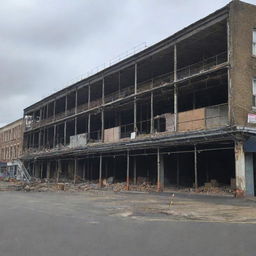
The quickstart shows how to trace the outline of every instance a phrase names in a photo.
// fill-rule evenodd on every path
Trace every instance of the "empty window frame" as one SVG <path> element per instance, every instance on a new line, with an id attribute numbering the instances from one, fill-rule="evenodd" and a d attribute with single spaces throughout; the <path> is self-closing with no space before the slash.
<path id="1" fill-rule="evenodd" d="M 254 77 L 252 81 L 252 85 L 253 97 L 253 107 L 256 107 L 256 77 Z"/>
<path id="2" fill-rule="evenodd" d="M 253 32 L 253 36 L 252 49 L 252 53 L 255 57 L 256 55 L 256 29 L 254 29 Z"/>

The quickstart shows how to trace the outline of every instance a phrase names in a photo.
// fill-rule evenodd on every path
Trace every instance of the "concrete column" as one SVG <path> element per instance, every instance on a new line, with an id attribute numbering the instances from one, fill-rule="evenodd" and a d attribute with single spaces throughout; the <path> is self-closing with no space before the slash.
<path id="1" fill-rule="evenodd" d="M 243 146 L 243 142 L 239 141 L 238 140 L 235 144 L 235 158 L 236 178 L 236 188 L 241 191 L 245 193 L 245 195 L 253 196 L 255 195 L 254 188 L 254 174 L 253 157 L 253 153 L 249 152 L 244 152 Z"/>
<path id="2" fill-rule="evenodd" d="M 194 179 L 195 189 L 199 188 L 198 187 L 198 173 L 197 158 L 197 148 L 195 144 L 194 147 L 194 171 L 195 181 Z"/>
<path id="3" fill-rule="evenodd" d="M 75 158 L 74 161 L 74 185 L 76 183 L 77 169 L 77 158 Z"/>
<path id="4" fill-rule="evenodd" d="M 129 172 L 130 166 L 130 162 L 129 151 L 127 151 L 127 175 L 126 179 L 127 183 L 127 190 L 129 190 L 129 185 L 130 177 Z"/>
<path id="5" fill-rule="evenodd" d="M 118 98 L 120 98 L 120 89 L 121 79 L 121 75 L 119 70 L 118 75 Z"/>
<path id="6" fill-rule="evenodd" d="M 46 120 L 49 116 L 49 104 L 47 104 L 46 107 Z"/>
<path id="7" fill-rule="evenodd" d="M 137 104 L 136 97 L 134 97 L 134 132 L 137 132 Z"/>
<path id="8" fill-rule="evenodd" d="M 59 180 L 59 176 L 61 171 L 61 160 L 59 159 L 57 163 L 57 172 L 56 181 L 58 184 Z"/>
<path id="9" fill-rule="evenodd" d="M 230 20 L 231 19 L 227 18 L 227 60 L 229 65 L 228 66 L 228 76 L 227 74 L 228 80 L 228 122 L 231 126 L 233 120 L 232 119 L 232 112 L 233 108 L 232 103 L 232 99 L 231 74 L 231 68 L 232 66 L 231 61 L 232 49 L 231 51 L 232 45 L 232 41 L 230 27 Z"/>
<path id="10" fill-rule="evenodd" d="M 75 129 L 75 135 L 77 135 L 77 117 L 75 117 L 75 121 L 74 119 L 75 123 L 74 131 Z"/>
<path id="11" fill-rule="evenodd" d="M 87 131 L 88 137 L 88 142 L 90 139 L 90 127 L 91 119 L 91 115 L 89 112 L 88 117 L 88 127 Z"/>
<path id="12" fill-rule="evenodd" d="M 137 92 L 137 62 L 135 65 L 135 76 L 134 89 L 134 93 L 136 96 Z"/>
<path id="13" fill-rule="evenodd" d="M 134 132 L 137 132 L 137 103 L 136 96 L 134 98 Z M 134 94 L 136 95 L 137 93 L 137 62 L 135 65 L 135 75 L 134 90 Z"/>
<path id="14" fill-rule="evenodd" d="M 88 110 L 90 107 L 90 83 L 88 86 Z"/>
<path id="15" fill-rule="evenodd" d="M 56 125 L 54 125 L 54 130 L 53 143 L 53 149 L 56 145 Z"/>
<path id="16" fill-rule="evenodd" d="M 41 162 L 40 165 L 40 179 L 42 179 L 43 175 L 43 162 Z"/>
<path id="17" fill-rule="evenodd" d="M 164 159 L 163 155 L 160 155 L 160 150 L 158 147 L 157 152 L 157 191 L 159 192 L 163 191 L 164 187 Z"/>
<path id="18" fill-rule="evenodd" d="M 137 183 L 137 166 L 136 157 L 134 157 L 133 166 L 133 182 L 135 186 Z"/>
<path id="19" fill-rule="evenodd" d="M 103 143 L 104 141 L 104 111 L 102 108 L 101 115 L 101 139 Z"/>
<path id="20" fill-rule="evenodd" d="M 77 110 L 78 100 L 78 94 L 77 89 L 76 87 L 75 96 L 75 114 L 77 114 Z"/>
<path id="21" fill-rule="evenodd" d="M 68 96 L 66 94 L 65 99 L 65 117 L 67 114 L 68 101 L 66 100 L 68 100 Z"/>
<path id="22" fill-rule="evenodd" d="M 42 146 L 45 147 L 46 143 L 45 139 L 46 141 L 46 129 L 44 126 L 43 131 L 43 139 Z"/>
<path id="23" fill-rule="evenodd" d="M 102 83 L 102 104 L 106 103 L 105 102 L 105 81 L 103 76 Z"/>
<path id="24" fill-rule="evenodd" d="M 53 111 L 53 117 L 55 120 L 56 112 L 56 100 L 54 100 Z"/>
<path id="25" fill-rule="evenodd" d="M 50 178 L 50 162 L 48 159 L 47 164 L 47 176 L 46 174 L 48 181 Z"/>
<path id="26" fill-rule="evenodd" d="M 99 171 L 99 186 L 101 189 L 102 185 L 102 155 L 100 155 Z"/>
<path id="27" fill-rule="evenodd" d="M 154 95 L 152 90 L 151 95 L 151 113 L 150 128 L 150 133 L 153 133 L 154 131 Z"/>
<path id="28" fill-rule="evenodd" d="M 243 143 L 241 142 L 236 142 L 235 145 L 235 157 L 236 181 L 236 188 L 242 191 L 245 191 L 246 187 L 245 178 L 245 156 L 243 148 Z"/>
<path id="29" fill-rule="evenodd" d="M 174 130 L 177 131 L 178 129 L 178 96 L 177 98 L 178 91 L 176 82 L 177 80 L 177 47 L 175 43 L 174 48 Z"/>
<path id="30" fill-rule="evenodd" d="M 32 138 L 32 147 L 33 149 L 35 145 L 34 141 L 35 143 L 35 133 L 33 133 Z"/>
<path id="31" fill-rule="evenodd" d="M 65 120 L 64 125 L 64 147 L 66 144 L 66 131 L 67 127 L 67 123 Z"/>
<path id="32" fill-rule="evenodd" d="M 41 133 L 42 133 L 40 128 L 38 138 L 38 149 L 42 148 L 41 147 Z"/>

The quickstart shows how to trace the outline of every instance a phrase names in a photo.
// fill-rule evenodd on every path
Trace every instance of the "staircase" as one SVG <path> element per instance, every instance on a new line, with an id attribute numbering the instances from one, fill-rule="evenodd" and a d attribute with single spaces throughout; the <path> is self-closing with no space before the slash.
<path id="1" fill-rule="evenodd" d="M 21 160 L 15 160 L 14 163 L 15 164 L 18 166 L 17 171 L 17 173 L 16 178 L 22 180 L 27 181 L 25 182 L 30 182 L 31 178 L 31 177 Z"/>

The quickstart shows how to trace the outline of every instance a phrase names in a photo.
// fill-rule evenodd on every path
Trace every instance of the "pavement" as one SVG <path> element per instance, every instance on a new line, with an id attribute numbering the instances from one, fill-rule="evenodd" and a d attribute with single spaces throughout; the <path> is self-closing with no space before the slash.
<path id="1" fill-rule="evenodd" d="M 126 256 L 176 255 L 197 255 L 212 256 L 216 255 L 237 256 L 246 255 L 250 256 L 255 255 L 256 211 L 256 205 L 255 201 L 225 197 L 187 195 L 176 193 L 174 197 L 167 194 L 133 193 L 118 193 L 102 191 L 91 191 L 78 193 L 62 192 L 24 192 L 6 191 L 0 193 L 0 255 L 39 256 L 57 255 L 66 256 L 107 255 L 111 256 L 120 255 Z"/>

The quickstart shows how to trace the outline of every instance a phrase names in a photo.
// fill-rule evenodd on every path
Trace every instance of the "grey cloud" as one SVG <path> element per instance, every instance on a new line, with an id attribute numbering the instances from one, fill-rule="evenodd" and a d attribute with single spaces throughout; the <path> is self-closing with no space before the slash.
<path id="1" fill-rule="evenodd" d="M 1 97 L 0 106 L 0 126 L 21 117 L 23 109 L 51 93 L 68 85 L 86 75 L 86 72 L 125 51 L 142 42 L 156 42 L 166 37 L 228 3 L 228 0 L 205 1 L 201 0 L 128 0 L 124 1 L 112 0 L 10 0 L 1 2 L 0 13 L 0 93 Z"/>

